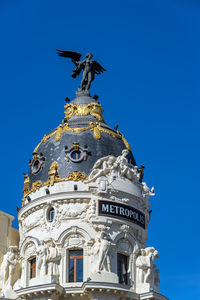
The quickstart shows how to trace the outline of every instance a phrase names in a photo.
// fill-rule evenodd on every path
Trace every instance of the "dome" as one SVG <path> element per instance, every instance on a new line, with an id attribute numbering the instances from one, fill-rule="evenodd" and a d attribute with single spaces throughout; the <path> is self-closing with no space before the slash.
<path id="1" fill-rule="evenodd" d="M 42 184 L 48 181 L 50 169 L 53 163 L 56 164 L 56 176 L 59 178 L 66 178 L 75 172 L 81 172 L 86 177 L 89 175 L 95 162 L 99 159 L 108 155 L 119 156 L 124 148 L 128 148 L 129 152 L 127 158 L 130 164 L 137 165 L 131 151 L 130 146 L 119 131 L 113 129 L 107 125 L 103 119 L 101 106 L 97 99 L 97 95 L 92 98 L 89 94 L 77 94 L 75 99 L 69 103 L 65 103 L 65 117 L 62 124 L 45 136 L 35 149 L 33 153 L 33 158 L 30 162 L 29 176 L 29 187 L 32 187 L 32 184 L 36 182 Z"/>

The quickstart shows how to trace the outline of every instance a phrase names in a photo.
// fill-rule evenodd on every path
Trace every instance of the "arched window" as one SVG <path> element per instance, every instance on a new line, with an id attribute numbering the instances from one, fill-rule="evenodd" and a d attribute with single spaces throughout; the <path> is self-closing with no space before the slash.
<path id="1" fill-rule="evenodd" d="M 37 277 L 36 276 L 36 257 L 33 257 L 33 258 L 29 260 L 30 270 L 30 279 Z"/>
<path id="2" fill-rule="evenodd" d="M 83 250 L 69 250 L 69 274 L 69 282 L 83 282 Z"/>
<path id="3" fill-rule="evenodd" d="M 120 285 L 121 284 L 123 284 L 127 285 L 128 283 L 128 257 L 125 255 L 118 253 L 117 256 L 117 271 Z"/>

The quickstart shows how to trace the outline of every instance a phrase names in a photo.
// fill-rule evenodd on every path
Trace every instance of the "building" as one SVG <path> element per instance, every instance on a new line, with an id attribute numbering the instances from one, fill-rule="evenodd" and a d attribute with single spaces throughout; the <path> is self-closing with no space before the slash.
<path id="1" fill-rule="evenodd" d="M 22 205 L 18 215 L 20 240 L 18 246 L 15 238 L 2 249 L 4 255 L 1 265 L 1 297 L 5 298 L 36 299 L 90 299 L 101 300 L 105 299 L 166 300 L 159 292 L 159 273 L 155 261 L 158 257 L 158 252 L 152 247 L 146 247 L 150 205 L 149 198 L 153 193 L 143 181 L 143 166 L 138 168 L 128 143 L 120 132 L 108 126 L 104 120 L 101 106 L 96 97 L 89 94 L 88 89 L 91 83 L 87 73 L 87 78 L 82 80 L 81 87 L 78 91 L 75 99 L 65 105 L 65 118 L 59 126 L 44 137 L 34 150 L 32 159 L 29 164 L 29 174 L 25 176 Z M 91 54 L 82 63 L 91 64 Z M 11 217 L 6 214 L 6 219 L 9 224 Z M 86 70 L 85 64 L 81 69 Z"/>

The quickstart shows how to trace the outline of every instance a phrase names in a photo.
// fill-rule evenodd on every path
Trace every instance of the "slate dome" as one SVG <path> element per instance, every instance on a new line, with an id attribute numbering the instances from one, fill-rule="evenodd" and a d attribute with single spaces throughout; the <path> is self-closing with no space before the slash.
<path id="1" fill-rule="evenodd" d="M 119 156 L 124 148 L 128 148 L 129 152 L 127 156 L 128 162 L 136 166 L 136 163 L 131 151 L 130 146 L 119 131 L 113 129 L 106 124 L 103 118 L 101 106 L 96 97 L 92 98 L 89 94 L 83 95 L 84 94 L 78 95 L 73 101 L 65 104 L 65 117 L 62 124 L 45 136 L 35 149 L 33 153 L 33 158 L 30 162 L 29 177 L 30 188 L 34 182 L 41 181 L 42 184 L 48 181 L 50 168 L 53 162 L 56 162 L 58 167 L 57 171 L 59 178 L 66 178 L 73 172 L 82 172 L 85 176 L 89 175 L 95 162 L 99 159 L 108 155 Z"/>

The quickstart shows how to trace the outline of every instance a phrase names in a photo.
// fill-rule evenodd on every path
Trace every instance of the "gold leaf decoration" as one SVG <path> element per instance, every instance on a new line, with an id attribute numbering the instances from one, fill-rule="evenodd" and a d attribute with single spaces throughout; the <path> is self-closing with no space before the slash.
<path id="1" fill-rule="evenodd" d="M 52 186 L 55 184 L 54 183 L 67 181 L 71 180 L 76 181 L 80 181 L 81 179 L 82 183 L 87 178 L 85 174 L 81 172 L 75 171 L 69 174 L 70 175 L 66 178 L 60 178 L 58 174 L 58 169 L 59 165 L 55 160 L 51 165 L 48 175 L 49 175 L 49 180 L 43 183 L 39 180 L 32 183 L 32 186 L 30 190 L 29 185 L 29 177 L 27 176 L 24 182 L 24 186 L 23 191 L 24 195 L 22 201 L 22 206 L 24 205 L 26 197 L 31 193 L 36 191 L 37 190 L 41 187 L 48 186 Z"/>
<path id="2" fill-rule="evenodd" d="M 49 177 L 49 180 L 47 184 L 49 187 L 49 185 L 53 186 L 56 181 L 57 183 L 58 178 L 59 178 L 57 169 L 58 169 L 59 166 L 57 162 L 55 160 L 51 165 L 50 169 L 48 173 Z"/>
<path id="3" fill-rule="evenodd" d="M 23 207 L 26 198 L 28 194 L 30 189 L 29 188 L 29 184 L 30 180 L 29 182 L 29 176 L 25 176 L 24 184 L 23 191 L 24 197 L 23 195 L 22 204 Z"/>
<path id="4" fill-rule="evenodd" d="M 85 179 L 87 179 L 86 175 L 84 173 L 77 171 L 73 171 L 75 172 L 70 173 L 68 177 L 67 176 L 67 180 L 78 181 L 80 181 L 81 179 L 82 183 Z"/>
<path id="5" fill-rule="evenodd" d="M 97 139 L 101 139 L 101 133 L 99 129 L 97 128 L 99 127 L 94 127 L 94 137 Z"/>
<path id="6" fill-rule="evenodd" d="M 50 138 L 54 135 L 55 135 L 55 141 L 59 141 L 61 138 L 63 133 L 66 132 L 74 132 L 78 134 L 84 131 L 90 131 L 95 129 L 93 128 L 99 128 L 97 129 L 101 132 L 99 133 L 103 132 L 113 137 L 113 138 L 117 138 L 122 139 L 126 147 L 129 151 L 131 151 L 131 147 L 121 133 L 118 130 L 117 132 L 113 130 L 103 127 L 101 123 L 95 122 L 97 123 L 91 122 L 90 122 L 89 126 L 81 127 L 69 127 L 67 123 L 61 124 L 55 130 L 49 134 L 44 136 L 40 143 L 37 146 L 34 150 L 34 152 L 37 152 L 37 150 L 41 144 Z M 99 138 L 99 134 L 97 135 L 94 134 L 94 137 L 98 139 L 100 139 L 95 136 L 98 136 Z"/>
<path id="7" fill-rule="evenodd" d="M 32 183 L 31 193 L 33 191 L 39 190 L 38 189 L 42 186 L 42 182 L 39 180 Z"/>
<path id="8" fill-rule="evenodd" d="M 57 142 L 58 141 L 61 139 L 63 131 L 62 126 L 63 125 L 59 125 L 56 131 L 55 141 Z"/>
<path id="9" fill-rule="evenodd" d="M 86 105 L 79 104 L 77 105 L 69 103 L 65 104 L 64 109 L 65 107 L 65 112 L 64 110 L 65 116 L 65 120 L 67 120 L 73 116 L 73 115 L 80 116 L 86 116 L 90 114 L 91 115 L 95 117 L 98 121 L 102 121 L 103 120 L 103 116 L 102 115 L 103 111 L 99 102 L 94 102 Z"/>

